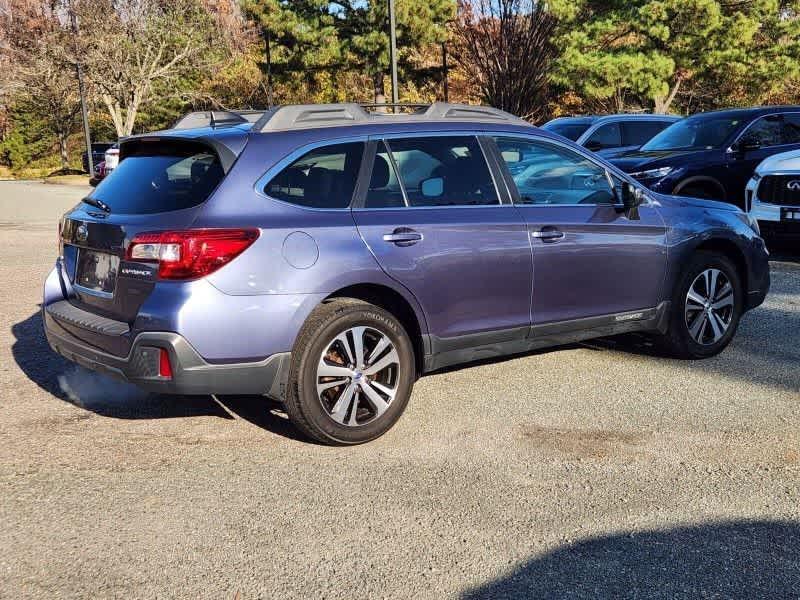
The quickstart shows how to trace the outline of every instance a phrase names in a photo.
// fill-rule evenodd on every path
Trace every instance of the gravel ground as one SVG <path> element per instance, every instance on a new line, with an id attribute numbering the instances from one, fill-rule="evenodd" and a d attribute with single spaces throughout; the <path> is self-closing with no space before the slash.
<path id="1" fill-rule="evenodd" d="M 86 190 L 19 183 L 0 183 L 0 484 L 0 598 L 92 597 L 283 598 L 741 597 L 800 598 L 800 264 L 789 260 L 773 262 L 773 289 L 764 305 L 746 316 L 734 344 L 719 357 L 696 363 L 655 358 L 636 338 L 571 347 L 439 373 L 419 380 L 406 415 L 388 435 L 368 445 L 348 449 L 321 447 L 297 438 L 277 406 L 260 398 L 156 397 L 72 366 L 47 349 L 38 312 L 41 284 L 55 257 L 56 220 Z"/>

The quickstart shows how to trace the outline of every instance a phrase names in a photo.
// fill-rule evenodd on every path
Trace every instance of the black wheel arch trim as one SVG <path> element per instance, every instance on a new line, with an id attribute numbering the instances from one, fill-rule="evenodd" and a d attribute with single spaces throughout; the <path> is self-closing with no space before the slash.
<path id="1" fill-rule="evenodd" d="M 679 196 L 681 191 L 689 186 L 697 184 L 714 186 L 722 194 L 719 200 L 726 202 L 728 201 L 728 196 L 727 191 L 724 186 L 720 181 L 713 177 L 705 175 L 698 175 L 689 177 L 678 182 L 673 188 L 671 194 L 674 195 Z"/>

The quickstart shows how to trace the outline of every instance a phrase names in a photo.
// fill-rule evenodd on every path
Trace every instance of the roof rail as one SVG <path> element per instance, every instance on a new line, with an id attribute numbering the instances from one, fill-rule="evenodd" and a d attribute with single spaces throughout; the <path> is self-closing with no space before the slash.
<path id="1" fill-rule="evenodd" d="M 364 108 L 393 107 L 402 105 L 384 104 L 370 104 L 362 105 L 354 103 L 289 105 L 275 107 L 263 113 L 253 126 L 253 131 L 259 132 L 280 131 L 321 127 L 345 126 L 359 124 L 395 122 L 414 122 L 430 120 L 449 120 L 516 123 L 527 124 L 524 120 L 511 114 L 492 107 L 435 102 L 429 105 L 404 105 L 417 109 L 412 113 L 393 114 L 389 113 L 368 112 Z"/>
<path id="2" fill-rule="evenodd" d="M 263 115 L 265 111 L 249 110 L 212 110 L 210 111 L 198 111 L 190 112 L 178 119 L 170 129 L 184 130 L 205 127 L 212 127 L 232 126 L 247 123 L 252 123 L 256 121 Z"/>

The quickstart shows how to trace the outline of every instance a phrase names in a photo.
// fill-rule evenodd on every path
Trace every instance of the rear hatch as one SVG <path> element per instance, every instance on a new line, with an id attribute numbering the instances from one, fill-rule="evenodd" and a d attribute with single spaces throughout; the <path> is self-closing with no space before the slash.
<path id="1" fill-rule="evenodd" d="M 136 138 L 122 144 L 120 163 L 111 176 L 102 181 L 94 191 L 63 218 L 60 238 L 66 277 L 73 292 L 68 299 L 72 306 L 112 320 L 131 325 L 137 316 L 139 309 L 156 285 L 158 265 L 126 260 L 126 251 L 132 239 L 144 232 L 181 231 L 190 228 L 205 202 L 224 178 L 233 161 L 223 150 L 196 138 L 152 137 Z M 126 340 L 108 340 L 66 323 L 66 328 L 85 341 L 115 354 L 127 353 Z M 243 143 L 237 148 L 240 153 Z"/>

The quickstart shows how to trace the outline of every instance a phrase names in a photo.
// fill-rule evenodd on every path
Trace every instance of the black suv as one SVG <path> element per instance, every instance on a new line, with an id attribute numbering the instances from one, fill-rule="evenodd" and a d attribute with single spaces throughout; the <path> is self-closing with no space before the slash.
<path id="1" fill-rule="evenodd" d="M 638 150 L 609 160 L 654 191 L 661 193 L 726 201 L 744 208 L 745 204 L 745 188 L 755 169 L 764 159 L 775 154 L 800 148 L 800 106 L 774 106 L 716 111 L 698 114 L 677 122 L 657 135 Z"/>

